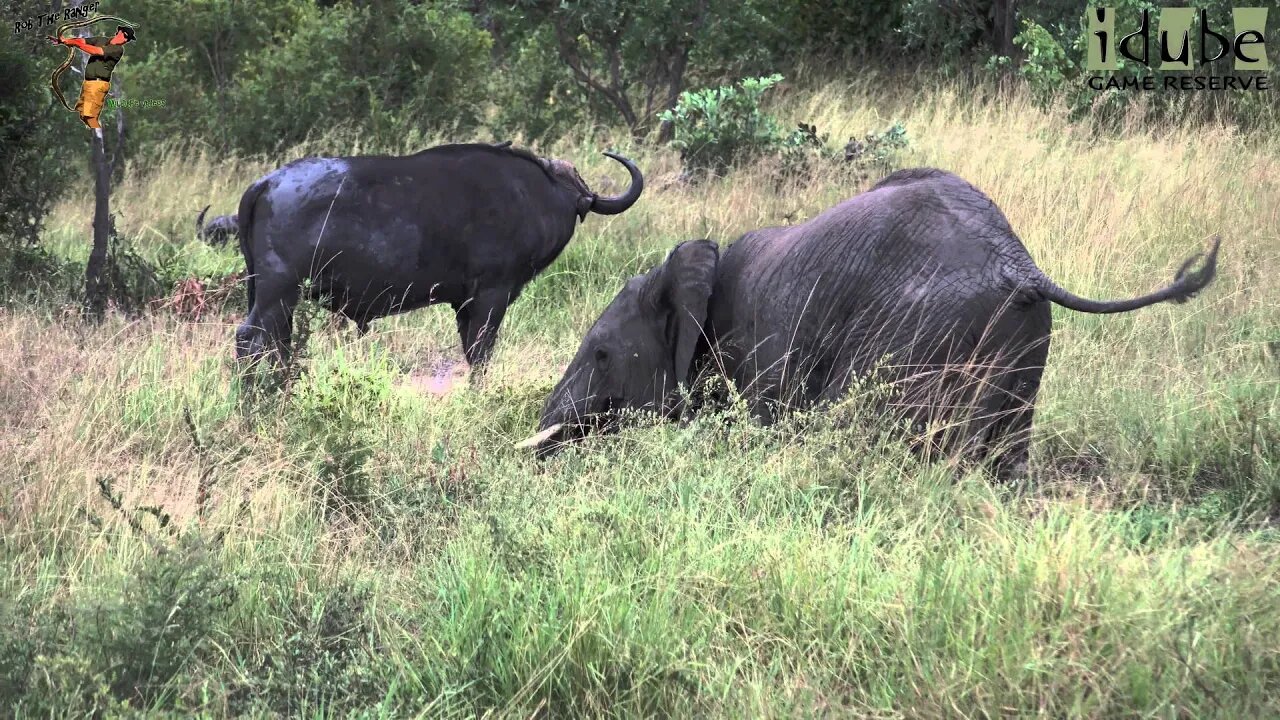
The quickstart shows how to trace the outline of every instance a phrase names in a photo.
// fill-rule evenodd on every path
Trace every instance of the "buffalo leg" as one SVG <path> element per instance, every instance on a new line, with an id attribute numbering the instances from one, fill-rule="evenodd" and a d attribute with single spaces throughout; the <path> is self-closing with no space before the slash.
<path id="1" fill-rule="evenodd" d="M 299 289 L 297 285 L 271 284 L 259 282 L 254 306 L 236 331 L 237 345 L 237 357 L 257 358 L 269 347 L 275 351 L 279 360 L 282 364 L 287 362 L 290 352 L 293 311 L 299 299 Z"/>
<path id="2" fill-rule="evenodd" d="M 465 357 L 474 373 L 483 373 L 491 354 L 510 299 L 510 293 L 505 290 L 498 291 L 490 290 L 476 293 L 470 301 L 461 305 L 456 311 L 457 323 Z"/>

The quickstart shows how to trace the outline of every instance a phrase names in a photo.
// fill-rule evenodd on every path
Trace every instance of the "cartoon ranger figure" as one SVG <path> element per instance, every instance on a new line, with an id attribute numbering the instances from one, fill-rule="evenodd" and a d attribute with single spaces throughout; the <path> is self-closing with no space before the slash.
<path id="1" fill-rule="evenodd" d="M 99 36 L 87 38 L 70 37 L 64 38 L 49 36 L 51 42 L 76 48 L 90 56 L 84 70 L 82 89 L 74 110 L 86 125 L 100 134 L 99 116 L 109 90 L 112 71 L 123 56 L 124 46 L 135 38 L 135 31 L 128 26 L 120 25 L 113 37 Z"/>

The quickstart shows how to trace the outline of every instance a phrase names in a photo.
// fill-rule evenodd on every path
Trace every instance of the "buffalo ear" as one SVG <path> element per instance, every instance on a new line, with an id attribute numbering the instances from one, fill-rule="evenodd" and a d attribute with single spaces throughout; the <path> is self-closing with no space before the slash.
<path id="1" fill-rule="evenodd" d="M 702 335 L 719 259 L 717 243 L 709 240 L 695 240 L 681 243 L 672 250 L 665 262 L 651 273 L 644 290 L 646 302 L 653 308 L 667 316 L 668 336 L 671 340 L 675 375 L 677 383 L 687 382 L 698 342 Z"/>

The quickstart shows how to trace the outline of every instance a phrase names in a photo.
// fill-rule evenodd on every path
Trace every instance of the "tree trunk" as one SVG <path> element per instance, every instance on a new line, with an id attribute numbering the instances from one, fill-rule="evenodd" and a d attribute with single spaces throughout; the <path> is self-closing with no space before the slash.
<path id="1" fill-rule="evenodd" d="M 1017 33 L 1016 13 L 1017 0 L 994 0 L 991 12 L 992 27 L 991 48 L 995 55 L 1013 57 L 1016 51 L 1013 39 Z"/>
<path id="2" fill-rule="evenodd" d="M 687 68 L 689 55 L 691 51 L 691 46 L 687 45 L 681 49 L 668 78 L 667 98 L 662 110 L 673 110 L 678 103 L 680 95 L 684 88 L 684 76 Z M 674 135 L 674 123 L 665 120 L 660 123 L 658 142 L 662 144 L 670 142 Z"/>
<path id="3" fill-rule="evenodd" d="M 122 107 L 117 107 L 116 139 L 111 156 L 112 179 L 118 184 L 123 182 L 124 176 L 127 128 L 125 114 Z"/>
<path id="4" fill-rule="evenodd" d="M 116 121 L 116 136 L 109 159 L 112 183 L 119 184 L 123 183 L 126 147 L 127 123 L 122 101 L 125 96 L 117 81 L 113 81 L 111 91 L 117 102 L 115 109 Z"/>
<path id="5" fill-rule="evenodd" d="M 106 290 L 104 277 L 107 261 L 111 220 L 109 206 L 111 167 L 107 160 L 102 135 L 98 132 L 91 132 L 91 170 L 95 179 L 95 208 L 93 226 L 93 246 L 86 267 L 84 310 L 87 317 L 96 322 L 102 321 L 106 308 Z"/>

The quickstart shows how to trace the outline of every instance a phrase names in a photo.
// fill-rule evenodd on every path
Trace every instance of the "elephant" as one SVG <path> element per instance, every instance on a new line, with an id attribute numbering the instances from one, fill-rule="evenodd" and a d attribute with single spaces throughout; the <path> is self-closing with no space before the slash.
<path id="1" fill-rule="evenodd" d="M 679 243 L 659 266 L 630 279 L 586 333 L 571 363 L 544 403 L 537 435 L 525 442 L 543 457 L 592 431 L 615 427 L 619 409 L 648 408 L 670 418 L 685 412 L 676 389 L 707 369 L 728 376 L 759 421 L 772 423 L 782 411 L 840 400 L 855 378 L 879 377 L 893 387 L 892 410 L 918 428 L 947 423 L 948 449 L 976 461 L 991 459 L 1002 478 L 1024 472 L 1034 406 L 1049 349 L 1052 304 L 1087 313 L 1120 313 L 1166 301 L 1186 302 L 1214 279 L 1220 238 L 1215 237 L 1210 252 L 1187 259 L 1169 286 L 1136 299 L 1105 301 L 1086 299 L 1061 288 L 1038 268 L 1001 210 L 982 191 L 952 173 L 930 167 L 895 171 L 869 189 L 800 224 L 751 230 L 721 253 L 717 243 L 705 239 Z"/>
<path id="2" fill-rule="evenodd" d="M 238 208 L 239 240 L 247 271 L 248 315 L 236 331 L 236 357 L 256 359 L 272 352 L 281 362 L 289 357 L 293 315 L 304 281 L 310 280 L 310 294 L 355 323 L 362 335 L 373 319 L 445 302 L 453 308 L 464 355 L 474 373 L 484 369 L 507 309 L 527 283 L 557 258 L 588 213 L 610 215 L 625 212 L 639 199 L 644 186 L 642 173 L 628 158 L 609 152 L 603 154 L 621 163 L 631 176 L 630 187 L 619 196 L 602 196 L 590 191 L 570 162 L 540 157 L 508 142 L 497 144 L 456 144 L 433 147 L 411 155 L 304 158 L 287 165 L 254 182 L 243 194 Z"/>

